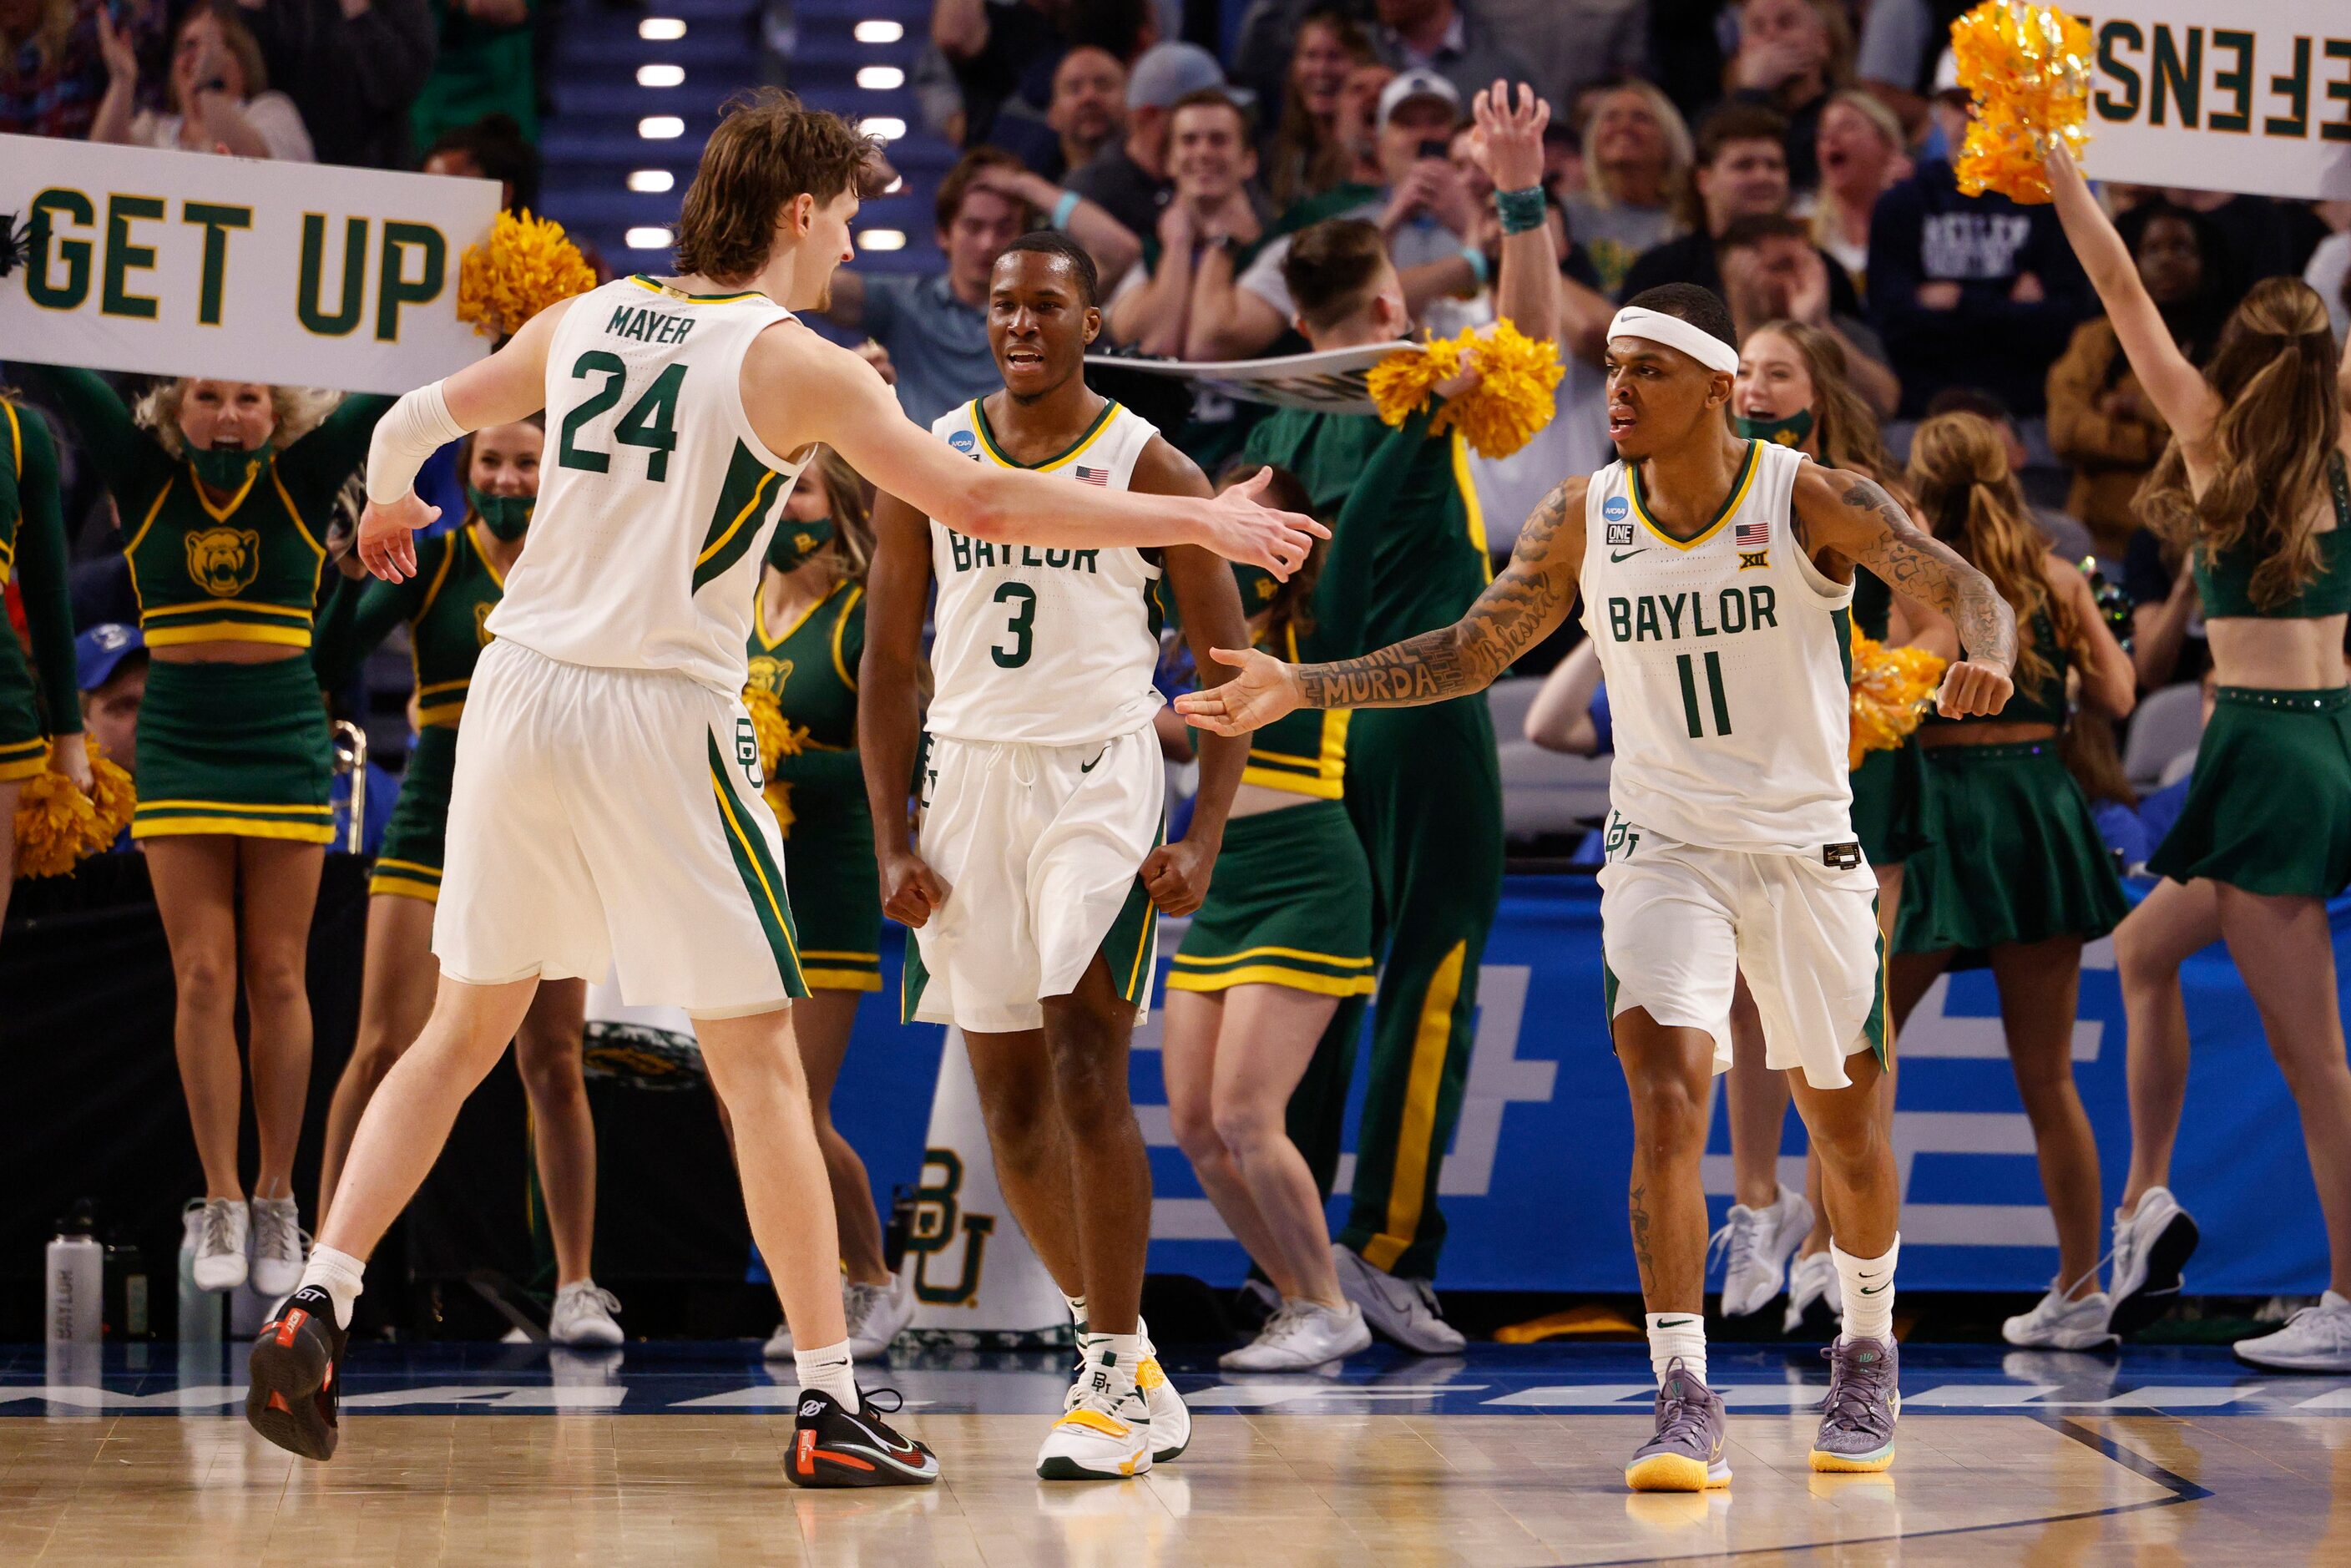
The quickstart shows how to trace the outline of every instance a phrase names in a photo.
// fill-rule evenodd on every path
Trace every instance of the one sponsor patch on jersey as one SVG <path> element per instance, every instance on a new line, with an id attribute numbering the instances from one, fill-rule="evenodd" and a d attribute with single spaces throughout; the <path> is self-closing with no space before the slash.
<path id="1" fill-rule="evenodd" d="M 1768 550 L 1740 551 L 1740 570 L 1767 569 L 1769 565 Z"/>
<path id="2" fill-rule="evenodd" d="M 1770 531 L 1768 519 L 1741 520 L 1734 527 L 1734 546 L 1741 551 L 1763 549 L 1769 543 Z"/>
<path id="3" fill-rule="evenodd" d="M 1611 547 L 1630 546 L 1634 541 L 1634 529 L 1629 522 L 1609 523 L 1606 528 L 1606 543 Z M 1618 505 L 1616 501 L 1611 501 L 1610 506 Z"/>
<path id="4" fill-rule="evenodd" d="M 1604 503 L 1603 510 L 1604 519 L 1613 522 L 1626 518 L 1629 514 L 1629 504 L 1625 497 L 1609 497 Z"/>
<path id="5" fill-rule="evenodd" d="M 948 435 L 948 444 L 953 450 L 967 455 L 975 454 L 977 442 L 976 434 L 968 430 L 956 430 Z"/>

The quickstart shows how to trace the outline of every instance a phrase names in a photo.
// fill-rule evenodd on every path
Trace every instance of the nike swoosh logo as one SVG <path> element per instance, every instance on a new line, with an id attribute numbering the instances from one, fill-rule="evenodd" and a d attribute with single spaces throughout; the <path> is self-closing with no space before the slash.
<path id="1" fill-rule="evenodd" d="M 917 1451 L 914 1444 L 903 1438 L 894 1442 L 883 1437 L 861 1419 L 849 1414 L 844 1410 L 841 1416 L 864 1434 L 883 1453 L 913 1455 Z"/>
<path id="2" fill-rule="evenodd" d="M 1091 762 L 1081 765 L 1081 774 L 1091 772 L 1107 754 L 1107 747 Z"/>
<path id="3" fill-rule="evenodd" d="M 1671 1328 L 1686 1325 L 1697 1320 L 1681 1319 L 1683 1320 L 1660 1320 L 1657 1327 L 1662 1328 Z"/>
<path id="4" fill-rule="evenodd" d="M 1888 1284 L 1882 1284 L 1875 1287 L 1864 1286 L 1859 1289 L 1859 1293 L 1865 1295 L 1872 1295 L 1882 1292 L 1885 1289 L 1888 1288 Z"/>
<path id="5" fill-rule="evenodd" d="M 1636 555 L 1646 552 L 1646 547 L 1622 553 L 1611 551 L 1610 559 L 1612 563 L 1620 563 Z"/>

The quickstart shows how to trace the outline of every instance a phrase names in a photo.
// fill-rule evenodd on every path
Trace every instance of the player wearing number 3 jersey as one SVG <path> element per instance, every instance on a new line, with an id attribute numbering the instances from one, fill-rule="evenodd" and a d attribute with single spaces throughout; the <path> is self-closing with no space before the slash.
<path id="1" fill-rule="evenodd" d="M 2016 637 L 2013 616 L 1987 579 L 1927 535 L 1875 483 L 1731 434 L 1724 417 L 1739 361 L 1729 315 L 1709 291 L 1671 285 L 1636 297 L 1611 323 L 1606 351 L 1612 436 L 1620 461 L 1556 489 L 1521 532 L 1511 564 L 1460 622 L 1347 662 L 1296 666 L 1255 653 L 1215 654 L 1241 671 L 1230 683 L 1178 699 L 1195 723 L 1225 734 L 1255 728 L 1300 706 L 1363 707 L 1430 703 L 1481 688 L 1563 619 L 1580 592 L 1612 697 L 1617 738 L 1602 905 L 1608 1013 L 1634 1106 L 1635 1148 L 1629 1207 L 1656 1376 L 1656 1430 L 1625 1471 L 1635 1490 L 1697 1490 L 1728 1483 L 1722 1400 L 1707 1386 L 1702 1291 L 1707 1230 L 1700 1168 L 1708 1074 L 1729 1065 L 1729 1003 L 1740 971 L 1755 991 L 1771 1064 L 1784 1069 L 1820 1153 L 1845 1315 L 1812 1465 L 1818 1470 L 1884 1470 L 1891 1462 L 1898 1397 L 1891 1317 L 1898 1198 L 1892 1155 L 1871 1101 L 1887 1051 L 1874 881 L 1851 831 L 1846 761 L 1846 621 L 1855 565 L 1953 615 L 1968 656 L 1951 666 L 1938 701 L 1945 714 L 1996 713 L 2008 698 Z"/>
<path id="2" fill-rule="evenodd" d="M 1319 528 L 1252 503 L 1124 496 L 1008 471 L 980 475 L 909 422 L 869 365 L 802 327 L 795 313 L 824 307 L 875 148 L 838 119 L 770 92 L 734 104 L 707 144 L 681 214 L 676 277 L 628 278 L 545 309 L 489 359 L 402 399 L 376 431 L 358 549 L 369 570 L 392 581 L 415 574 L 413 532 L 435 516 L 411 487 L 423 457 L 467 432 L 546 411 L 550 444 L 529 543 L 510 574 L 473 682 L 456 762 L 434 942 L 443 980 L 430 1021 L 369 1104 L 303 1284 L 255 1343 L 247 1417 L 272 1441 L 317 1459 L 336 1448 L 336 1366 L 366 1257 L 432 1165 L 463 1100 L 503 1053 L 541 980 L 616 971 L 629 1002 L 677 1004 L 693 1015 L 712 1084 L 732 1112 L 749 1219 L 792 1329 L 801 1392 L 789 1479 L 806 1486 L 925 1484 L 938 1474 L 931 1453 L 894 1434 L 860 1393 L 850 1364 L 827 1176 L 785 1008 L 804 994 L 776 818 L 762 797 L 758 743 L 740 698 L 758 566 L 789 488 L 818 442 L 976 539 L 1046 549 L 1191 544 L 1291 570 Z"/>

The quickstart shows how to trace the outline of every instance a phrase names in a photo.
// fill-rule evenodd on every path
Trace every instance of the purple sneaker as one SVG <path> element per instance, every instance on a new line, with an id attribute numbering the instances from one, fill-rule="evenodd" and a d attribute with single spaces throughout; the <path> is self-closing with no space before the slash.
<path id="1" fill-rule="evenodd" d="M 1812 1470 L 1829 1473 L 1881 1472 L 1889 1469 L 1894 1458 L 1894 1429 L 1899 1411 L 1898 1350 L 1892 1343 L 1865 1338 L 1835 1343 L 1823 1352 L 1832 1366 L 1830 1389 L 1822 1406 L 1823 1414 L 1810 1457 Z"/>
<path id="2" fill-rule="evenodd" d="M 1669 1364 L 1656 1397 L 1656 1434 L 1637 1451 L 1625 1471 L 1627 1486 L 1636 1491 L 1698 1492 L 1729 1484 L 1732 1474 L 1725 1455 L 1725 1407 L 1719 1396 L 1691 1374 L 1678 1357 Z"/>

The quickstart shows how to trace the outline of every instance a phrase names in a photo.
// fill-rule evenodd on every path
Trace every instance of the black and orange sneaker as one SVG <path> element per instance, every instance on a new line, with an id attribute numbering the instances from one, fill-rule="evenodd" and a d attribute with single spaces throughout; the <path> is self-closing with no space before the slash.
<path id="1" fill-rule="evenodd" d="M 930 1485 L 940 1476 L 937 1458 L 926 1447 L 899 1435 L 884 1422 L 872 1397 L 876 1393 L 900 1400 L 894 1390 L 861 1391 L 860 1408 L 853 1414 L 838 1400 L 819 1389 L 803 1389 L 799 1402 L 796 1432 L 786 1475 L 796 1485 L 806 1488 L 849 1488 Z M 888 1413 L 896 1413 L 903 1402 L 891 1405 Z"/>
<path id="2" fill-rule="evenodd" d="M 257 1334 L 250 1356 L 250 1388 L 246 1408 L 249 1425 L 273 1444 L 305 1458 L 322 1461 L 332 1458 L 339 1441 L 337 1376 L 348 1333 L 337 1324 L 332 1299 L 324 1290 L 312 1286 L 297 1291 Z"/>

